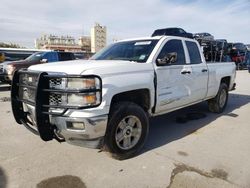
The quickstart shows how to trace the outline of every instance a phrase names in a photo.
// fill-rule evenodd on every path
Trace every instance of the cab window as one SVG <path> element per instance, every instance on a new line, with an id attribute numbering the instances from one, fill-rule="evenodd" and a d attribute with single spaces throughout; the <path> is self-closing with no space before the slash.
<path id="1" fill-rule="evenodd" d="M 198 64 L 202 63 L 202 62 L 199 49 L 196 43 L 195 42 L 187 41 L 185 42 L 187 47 L 190 58 L 190 64 Z"/>
<path id="2" fill-rule="evenodd" d="M 183 47 L 182 42 L 181 40 L 173 39 L 174 40 L 170 40 L 165 44 L 157 58 L 158 59 L 162 59 L 169 53 L 173 53 L 173 52 L 177 53 L 177 61 L 173 64 L 170 65 L 181 65 L 185 64 L 185 55 Z"/>

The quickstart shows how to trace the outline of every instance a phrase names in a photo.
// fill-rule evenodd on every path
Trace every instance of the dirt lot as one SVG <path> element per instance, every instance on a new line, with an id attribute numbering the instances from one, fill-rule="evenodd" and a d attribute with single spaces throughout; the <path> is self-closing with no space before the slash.
<path id="1" fill-rule="evenodd" d="M 34 187 L 45 188 L 54 187 L 109 187 L 129 187 L 133 188 L 146 187 L 186 187 L 190 188 L 197 187 L 246 187 L 250 187 L 250 90 L 250 74 L 246 71 L 237 71 L 237 89 L 230 93 L 228 105 L 225 112 L 219 115 L 208 112 L 206 102 L 165 115 L 156 118 L 151 120 L 150 133 L 145 148 L 137 157 L 123 161 L 118 161 L 111 158 L 105 153 L 98 150 L 88 149 L 70 145 L 66 143 L 59 144 L 55 141 L 45 143 L 38 137 L 34 135 L 22 126 L 17 124 L 13 118 L 10 105 L 9 96 L 9 87 L 5 85 L 0 85 L 0 188 L 8 187 L 13 188 L 19 187 L 23 188 Z M 191 112 L 200 112 L 204 117 L 198 120 L 189 120 L 186 122 L 179 121 L 180 117 Z"/>

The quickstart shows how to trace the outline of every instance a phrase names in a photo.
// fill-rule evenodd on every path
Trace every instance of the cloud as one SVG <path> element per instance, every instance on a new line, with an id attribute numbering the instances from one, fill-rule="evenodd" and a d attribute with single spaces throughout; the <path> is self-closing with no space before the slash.
<path id="1" fill-rule="evenodd" d="M 211 1 L 195 0 L 190 1 L 184 0 L 171 1 L 169 0 L 157 0 L 153 1 L 147 0 L 129 0 L 125 1 L 105 0 L 93 0 L 89 1 L 73 0 L 39 0 L 35 1 L 29 0 L 12 1 L 6 0 L 2 0 L 0 10 L 0 41 L 5 41 L 16 42 L 33 48 L 33 40 L 43 34 L 70 35 L 76 37 L 90 33 L 90 29 L 96 21 L 107 26 L 109 39 L 116 38 L 126 38 L 152 35 L 154 29 L 166 27 L 181 27 L 190 32 L 209 32 L 217 38 L 225 38 L 232 42 L 241 41 L 245 43 L 250 43 L 249 32 L 250 34 L 250 4 L 249 0 L 209 0 Z"/>

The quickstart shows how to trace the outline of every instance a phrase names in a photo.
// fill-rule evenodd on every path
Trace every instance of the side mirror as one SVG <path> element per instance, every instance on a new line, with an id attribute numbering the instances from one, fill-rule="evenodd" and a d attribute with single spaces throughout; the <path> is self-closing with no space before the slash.
<path id="1" fill-rule="evenodd" d="M 162 66 L 168 64 L 172 64 L 176 62 L 177 60 L 177 53 L 175 52 L 171 52 L 173 53 L 169 53 L 166 55 L 161 59 L 157 59 L 157 65 Z"/>
<path id="2" fill-rule="evenodd" d="M 48 59 L 41 59 L 40 62 L 43 63 L 47 63 L 48 61 Z"/>

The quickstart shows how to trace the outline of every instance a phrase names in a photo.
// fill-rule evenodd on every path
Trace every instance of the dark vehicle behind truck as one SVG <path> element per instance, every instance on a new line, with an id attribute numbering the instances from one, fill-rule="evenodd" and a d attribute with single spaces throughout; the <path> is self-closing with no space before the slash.
<path id="1" fill-rule="evenodd" d="M 43 63 L 47 63 L 61 61 L 74 60 L 75 58 L 74 54 L 70 52 L 61 52 L 53 51 L 49 51 L 47 52 L 37 52 L 33 54 L 27 58 L 23 60 L 17 61 L 8 62 L 2 63 L 0 65 L 0 81 L 11 84 L 12 78 L 15 70 L 18 70 L 22 68 L 27 68 L 30 66 Z"/>
<path id="2" fill-rule="evenodd" d="M 184 37 L 193 39 L 194 38 L 192 33 L 189 33 L 184 30 L 185 29 L 179 28 L 166 28 L 162 29 L 158 29 L 153 32 L 152 37 L 157 36 L 164 36 L 162 35 L 175 36 Z"/>

